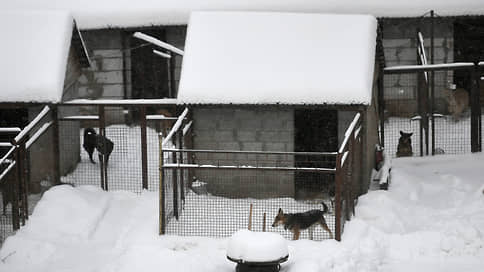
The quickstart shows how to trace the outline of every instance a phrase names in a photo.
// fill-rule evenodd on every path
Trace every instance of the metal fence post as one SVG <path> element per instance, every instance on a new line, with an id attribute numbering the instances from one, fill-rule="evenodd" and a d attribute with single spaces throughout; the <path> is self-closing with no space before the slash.
<path id="1" fill-rule="evenodd" d="M 148 162 L 147 153 L 147 127 L 146 110 L 146 106 L 142 105 L 140 109 L 140 113 L 141 139 L 141 145 L 142 161 L 141 159 L 142 167 L 142 188 L 144 189 L 148 189 L 148 171 L 147 160 Z"/>
<path id="2" fill-rule="evenodd" d="M 101 183 L 101 187 L 102 189 L 107 191 L 108 190 L 107 181 L 107 173 L 105 165 L 105 161 L 104 157 L 106 157 L 101 153 L 99 153 L 100 159 L 101 157 L 100 163 Z M 105 137 L 105 112 L 104 105 L 99 105 L 98 107 L 99 121 L 99 134 L 103 137 Z"/>
<path id="3" fill-rule="evenodd" d="M 342 220 L 342 199 L 341 195 L 342 191 L 342 174 L 343 176 L 341 164 L 342 154 L 338 153 L 336 157 L 336 162 L 335 185 L 335 203 L 336 201 L 335 208 L 335 238 L 337 241 L 341 241 Z"/>
<path id="4" fill-rule="evenodd" d="M 165 222 L 165 190 L 164 179 L 163 160 L 164 160 L 162 143 L 163 141 L 163 137 L 162 133 L 159 133 L 159 235 L 161 235 L 165 234 L 166 223 Z"/>

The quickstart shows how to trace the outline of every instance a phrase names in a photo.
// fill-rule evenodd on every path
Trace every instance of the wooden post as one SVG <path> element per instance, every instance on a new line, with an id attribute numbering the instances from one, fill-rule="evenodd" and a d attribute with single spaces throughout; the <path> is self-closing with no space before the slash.
<path id="1" fill-rule="evenodd" d="M 251 202 L 249 211 L 248 226 L 248 230 L 252 230 L 252 217 L 253 205 Z"/>
<path id="2" fill-rule="evenodd" d="M 384 71 L 385 63 L 383 43 L 382 41 L 383 39 L 383 23 L 379 20 L 378 29 L 378 34 L 377 45 L 379 54 L 378 63 L 378 76 L 377 80 L 378 100 L 378 107 L 380 122 L 380 143 L 383 148 L 385 145 L 385 111 L 384 88 Z"/>
<path id="3" fill-rule="evenodd" d="M 19 145 L 20 159 L 22 162 L 21 173 L 21 177 L 22 177 L 20 185 L 21 185 L 21 191 L 20 189 L 21 197 L 21 212 L 22 216 L 21 217 L 22 225 L 25 225 L 25 220 L 28 219 L 28 207 L 29 179 L 27 175 L 28 173 L 26 170 L 25 164 L 27 163 L 27 155 L 26 144 L 25 140 L 22 140 L 22 143 Z"/>
<path id="4" fill-rule="evenodd" d="M 478 68 L 477 62 L 471 72 L 471 105 L 471 152 L 477 152 L 481 151 L 481 135 L 480 126 L 481 128 L 480 119 L 481 115 L 480 98 L 480 92 L 478 84 L 479 80 L 480 80 L 478 71 L 479 67 Z"/>
<path id="5" fill-rule="evenodd" d="M 170 64 L 169 65 L 169 73 L 170 91 L 170 98 L 174 98 L 177 97 L 177 90 L 175 82 L 176 80 L 175 75 L 176 61 L 177 55 L 175 54 L 171 54 L 172 57 L 169 60 Z"/>
<path id="6" fill-rule="evenodd" d="M 165 234 L 165 189 L 163 175 L 163 162 L 164 158 L 163 153 L 163 149 L 162 145 L 163 137 L 162 133 L 159 133 L 159 235 L 161 235 Z"/>
<path id="7" fill-rule="evenodd" d="M 184 177 L 184 171 L 186 170 L 181 169 L 179 170 L 180 178 L 180 194 L 182 203 L 184 204 L 185 200 L 185 192 L 184 188 L 185 184 Z M 183 137 L 183 125 L 182 125 L 181 125 L 178 130 L 176 134 L 176 137 L 178 141 L 178 147 L 179 149 L 183 149 L 184 148 Z M 184 163 L 183 158 L 183 152 L 181 152 L 178 159 L 179 163 L 183 164 Z M 183 124 L 185 122 L 181 123 Z"/>
<path id="8" fill-rule="evenodd" d="M 12 220 L 13 230 L 17 230 L 20 229 L 19 203 L 19 197 L 21 178 L 21 165 L 22 163 L 19 155 L 19 151 L 18 148 L 16 149 L 14 157 L 16 162 L 15 171 L 15 182 L 11 184 L 7 184 L 7 186 L 11 186 L 11 190 L 8 191 L 11 193 L 12 201 Z"/>
<path id="9" fill-rule="evenodd" d="M 266 214 L 264 211 L 263 218 L 263 232 L 266 232 Z"/>
<path id="10" fill-rule="evenodd" d="M 178 171 L 180 171 L 179 168 L 173 168 L 172 172 L 173 192 L 173 203 L 174 215 L 177 220 L 179 219 L 179 210 L 178 203 L 179 199 L 178 194 Z M 177 162 L 177 152 L 172 152 L 172 162 L 176 164 Z"/>
<path id="11" fill-rule="evenodd" d="M 141 160 L 142 166 L 142 188 L 144 189 L 148 189 L 148 169 L 147 144 L 147 127 L 146 110 L 146 106 L 142 105 L 140 109 L 140 113 L 141 139 L 141 152 L 142 156 Z"/>
<path id="12" fill-rule="evenodd" d="M 58 107 L 53 105 L 51 106 L 53 125 L 52 149 L 53 155 L 53 178 L 54 184 L 60 184 L 60 152 L 59 145 L 60 147 L 59 132 L 58 110 Z"/>
<path id="13" fill-rule="evenodd" d="M 338 152 L 336 159 L 336 163 L 335 184 L 335 233 L 335 238 L 337 241 L 341 241 L 342 220 L 342 209 L 341 205 L 342 199 L 341 195 L 342 189 L 342 174 L 343 176 L 341 164 L 342 154 Z"/>
<path id="14" fill-rule="evenodd" d="M 101 157 L 100 163 L 101 183 L 101 187 L 102 189 L 107 191 L 107 179 L 104 155 L 100 153 L 99 152 L 100 159 Z M 105 137 L 105 112 L 104 105 L 100 105 L 98 106 L 99 124 L 99 134 L 103 137 Z"/>

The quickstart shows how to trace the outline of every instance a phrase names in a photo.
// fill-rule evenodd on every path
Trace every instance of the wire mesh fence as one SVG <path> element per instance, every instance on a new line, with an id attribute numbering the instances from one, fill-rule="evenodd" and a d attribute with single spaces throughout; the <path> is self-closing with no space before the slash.
<path id="1" fill-rule="evenodd" d="M 166 233 L 185 235 L 227 237 L 239 229 L 248 228 L 249 220 L 253 230 L 277 232 L 289 239 L 293 236 L 292 232 L 285 230 L 285 227 L 271 227 L 280 208 L 286 214 L 303 213 L 313 209 L 324 210 L 323 201 L 328 208 L 328 212 L 324 215 L 325 221 L 331 230 L 331 234 L 319 227 L 314 230 L 314 239 L 328 239 L 335 233 L 334 212 L 330 194 L 335 183 L 328 182 L 328 175 L 334 176 L 334 168 L 324 168 L 323 165 L 334 164 L 335 154 L 311 154 L 258 152 L 202 151 L 191 150 L 177 152 L 172 149 L 164 152 L 163 179 L 164 189 L 163 194 L 165 229 Z M 318 192 L 311 197 L 296 200 L 295 195 L 298 190 Z M 322 167 L 297 167 L 296 159 L 304 155 L 306 164 L 318 165 Z M 174 154 L 184 158 L 192 157 L 192 162 L 174 159 Z M 309 231 L 303 231 L 300 238 L 309 238 Z M 313 190 L 316 186 L 320 190 Z M 302 224 L 306 222 L 295 222 Z"/>
<path id="2" fill-rule="evenodd" d="M 60 128 L 66 132 L 60 136 L 60 143 L 64 150 L 72 149 L 72 152 L 68 152 L 61 155 L 62 159 L 72 153 L 77 154 L 77 160 L 74 159 L 75 167 L 67 171 L 66 175 L 62 176 L 62 181 L 76 185 L 88 185 L 101 186 L 105 185 L 107 190 L 125 190 L 140 193 L 143 189 L 158 190 L 159 178 L 159 149 L 158 134 L 165 131 L 174 120 L 164 120 L 162 115 L 152 114 L 148 115 L 146 109 L 143 113 L 141 105 L 105 106 L 100 110 L 99 105 L 67 106 L 62 107 L 65 114 L 60 119 Z M 112 143 L 112 151 L 103 155 L 97 142 L 88 143 L 86 132 L 91 129 L 98 138 L 103 138 Z M 101 165 L 102 160 L 101 155 L 107 158 L 106 165 Z M 156 109 L 149 108 L 149 112 L 156 113 Z M 90 157 L 88 144 L 91 145 L 91 157 Z M 149 118 L 143 123 L 144 116 Z"/>
<path id="3" fill-rule="evenodd" d="M 312 238 L 318 240 L 332 238 L 340 239 L 344 224 L 354 213 L 357 198 L 362 191 L 361 163 L 362 141 L 361 134 L 362 124 L 358 113 L 347 131 L 342 146 L 338 152 L 279 152 L 257 151 L 197 150 L 164 147 L 161 154 L 162 184 L 160 188 L 160 233 L 217 237 L 227 237 L 237 230 L 247 228 L 258 231 L 267 231 L 279 233 L 288 239 L 295 238 Z M 323 216 L 313 210 L 324 211 Z"/>
<path id="4" fill-rule="evenodd" d="M 431 72 L 423 70 L 418 71 L 384 74 L 384 141 L 385 148 L 390 156 L 396 157 L 401 136 L 400 132 L 411 133 L 411 148 L 414 156 L 437 154 L 462 154 L 471 152 L 471 104 L 472 100 L 470 86 L 463 86 L 453 82 L 458 82 L 455 71 L 450 68 Z M 421 84 L 419 80 L 419 73 L 422 77 L 426 74 L 434 77 L 434 87 L 432 93 L 432 82 Z M 458 75 L 469 78 L 472 76 L 471 71 L 461 70 Z"/>

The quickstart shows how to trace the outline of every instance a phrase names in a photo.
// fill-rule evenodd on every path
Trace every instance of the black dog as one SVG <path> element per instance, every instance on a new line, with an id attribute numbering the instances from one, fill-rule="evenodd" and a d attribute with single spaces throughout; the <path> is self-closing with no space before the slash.
<path id="1" fill-rule="evenodd" d="M 108 163 L 109 157 L 114 147 L 114 143 L 107 138 L 96 133 L 96 131 L 92 128 L 86 128 L 84 131 L 84 139 L 83 146 L 86 151 L 89 154 L 90 162 L 95 163 L 92 157 L 95 148 L 98 152 L 99 156 L 99 161 L 102 161 L 102 155 L 106 156 L 106 164 Z"/>
<path id="2" fill-rule="evenodd" d="M 401 136 L 398 143 L 396 156 L 399 157 L 408 156 L 412 156 L 413 154 L 411 140 L 411 135 L 412 137 L 413 133 L 406 133 L 402 131 L 400 131 L 400 134 Z"/>
<path id="3" fill-rule="evenodd" d="M 92 157 L 94 151 L 97 144 L 97 135 L 96 131 L 92 128 L 86 128 L 84 131 L 84 135 L 83 148 L 85 149 L 89 156 L 90 161 L 93 163 L 95 163 Z"/>

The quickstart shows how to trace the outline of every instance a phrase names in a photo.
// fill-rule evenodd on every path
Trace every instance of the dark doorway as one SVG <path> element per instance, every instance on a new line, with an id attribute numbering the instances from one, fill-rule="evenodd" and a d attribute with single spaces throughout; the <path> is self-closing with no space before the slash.
<path id="1" fill-rule="evenodd" d="M 454 62 L 475 62 L 484 60 L 484 17 L 465 17 L 456 19 L 454 23 Z M 470 77 L 468 71 L 464 70 L 456 70 L 454 73 L 454 81 L 458 88 L 463 88 L 470 91 Z M 484 95 L 483 97 L 484 86 L 482 79 L 480 83 L 481 89 L 481 105 L 484 105 Z M 480 74 L 482 78 L 484 74 Z"/>
<path id="2" fill-rule="evenodd" d="M 132 98 L 139 99 L 165 98 L 169 96 L 169 77 L 168 60 L 158 56 L 153 53 L 154 47 L 150 45 L 144 46 L 147 42 L 135 38 L 131 35 L 127 35 L 130 40 L 130 48 L 136 48 L 131 51 L 131 72 L 132 94 Z M 146 34 L 162 40 L 166 40 L 165 29 L 143 29 L 142 32 Z M 163 49 L 155 48 L 159 51 Z"/>
<path id="3" fill-rule="evenodd" d="M 337 110 L 305 109 L 295 109 L 295 151 L 300 152 L 333 152 L 337 150 L 338 146 L 338 117 Z M 334 181 L 334 175 L 309 172 L 296 172 L 295 181 L 295 185 L 296 199 L 308 199 L 321 198 L 326 194 L 330 194 Z M 297 167 L 334 167 L 334 158 L 327 156 L 320 156 L 298 155 L 295 157 Z"/>

